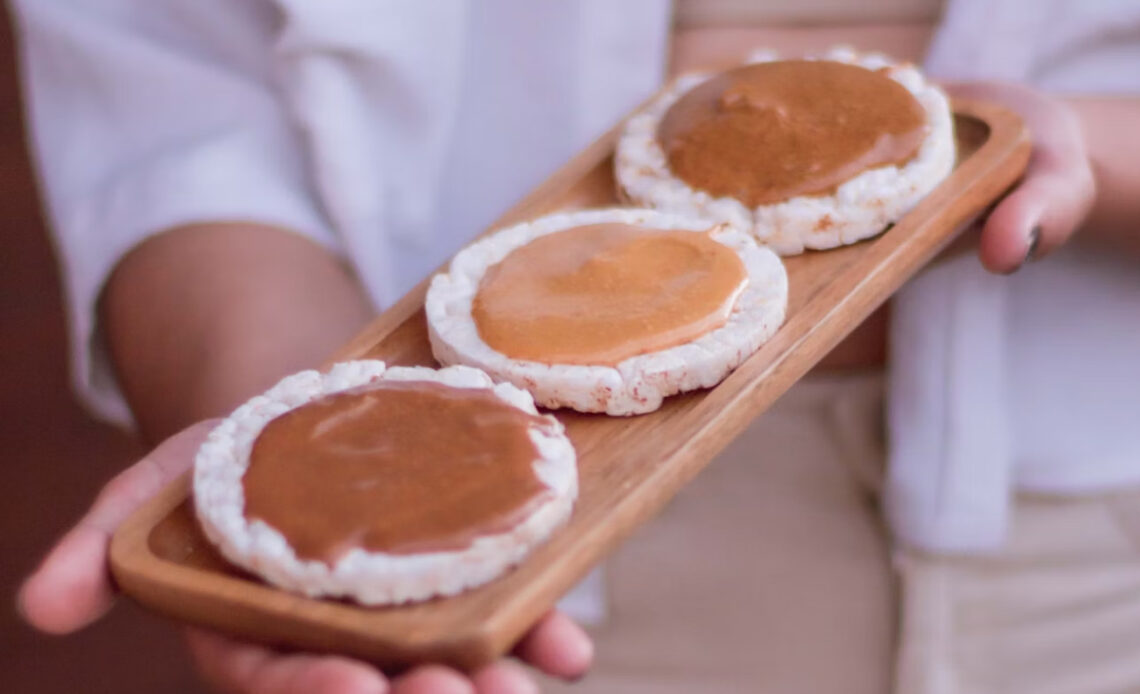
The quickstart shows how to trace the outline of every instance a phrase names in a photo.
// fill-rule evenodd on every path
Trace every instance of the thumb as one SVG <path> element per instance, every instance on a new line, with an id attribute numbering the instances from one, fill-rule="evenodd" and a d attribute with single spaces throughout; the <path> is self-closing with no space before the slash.
<path id="1" fill-rule="evenodd" d="M 998 204 L 985 222 L 979 246 L 979 255 L 984 266 L 992 272 L 1007 273 L 1015 271 L 1026 261 L 1044 255 L 1061 245 L 1076 231 L 1089 209 L 1093 198 L 1091 178 L 1080 166 L 1068 171 L 1031 169 L 1024 182 Z"/>
<path id="2" fill-rule="evenodd" d="M 114 590 L 107 563 L 110 539 L 116 528 L 136 509 L 180 474 L 191 466 L 196 450 L 217 422 L 212 420 L 199 423 L 167 439 L 142 460 L 116 476 L 104 487 L 90 510 L 53 548 L 38 568 L 24 583 L 17 598 L 19 610 L 27 622 L 44 632 L 59 634 L 75 631 L 98 619 L 109 609 L 113 601 Z"/>

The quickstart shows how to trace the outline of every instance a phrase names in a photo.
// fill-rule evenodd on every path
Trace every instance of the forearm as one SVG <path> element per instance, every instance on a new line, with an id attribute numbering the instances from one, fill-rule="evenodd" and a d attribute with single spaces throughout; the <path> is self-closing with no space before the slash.
<path id="1" fill-rule="evenodd" d="M 113 273 L 100 299 L 100 318 L 118 380 L 144 437 L 155 442 L 199 419 L 223 414 L 287 373 L 318 364 L 366 323 L 373 311 L 354 275 L 327 251 L 303 237 L 275 228 L 244 223 L 216 223 L 183 227 L 152 237 L 126 256 Z"/>
<path id="2" fill-rule="evenodd" d="M 1082 236 L 1140 255 L 1140 141 L 1133 134 L 1140 121 L 1140 97 L 1072 97 L 1066 99 L 1080 120 L 1097 185 L 1096 201 L 1081 231 Z"/>

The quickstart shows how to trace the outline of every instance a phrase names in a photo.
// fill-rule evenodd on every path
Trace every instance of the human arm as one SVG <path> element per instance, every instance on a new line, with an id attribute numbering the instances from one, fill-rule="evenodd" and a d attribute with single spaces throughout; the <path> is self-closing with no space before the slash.
<path id="1" fill-rule="evenodd" d="M 1096 199 L 1081 233 L 1092 241 L 1127 251 L 1134 257 L 1140 258 L 1140 141 L 1133 134 L 1140 121 L 1140 96 L 1104 97 L 1082 96 L 1065 98 L 1066 102 L 1080 121 L 1096 184 Z"/>
<path id="2" fill-rule="evenodd" d="M 365 324 L 372 314 L 371 305 L 352 273 L 339 259 L 300 235 L 278 228 L 248 223 L 207 223 L 177 228 L 151 238 L 123 258 L 109 280 L 99 304 L 100 320 L 117 379 L 143 436 L 154 444 L 199 420 L 222 415 L 291 372 L 318 365 Z"/>

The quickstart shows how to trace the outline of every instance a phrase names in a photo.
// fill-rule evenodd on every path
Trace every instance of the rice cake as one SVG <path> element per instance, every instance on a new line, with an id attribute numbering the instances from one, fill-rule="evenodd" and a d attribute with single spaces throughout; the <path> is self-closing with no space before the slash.
<path id="1" fill-rule="evenodd" d="M 905 88 L 925 113 L 926 133 L 913 156 L 903 162 L 873 165 L 823 190 L 793 194 L 784 200 L 759 199 L 746 194 L 725 194 L 724 186 L 713 186 L 714 192 L 696 188 L 673 171 L 658 135 L 672 108 L 721 73 L 688 74 L 676 80 L 640 112 L 628 120 L 618 141 L 615 158 L 615 175 L 622 195 L 633 203 L 714 222 L 726 222 L 752 232 L 759 241 L 783 255 L 799 254 L 807 249 L 828 249 L 875 236 L 899 219 L 951 172 L 954 163 L 955 145 L 951 112 L 945 95 L 912 65 L 895 63 L 877 53 L 860 54 L 839 47 L 822 56 L 805 60 L 862 68 L 870 81 L 878 74 Z M 809 115 L 781 111 L 782 104 L 760 104 L 756 116 L 776 121 L 763 135 L 769 143 L 775 142 L 785 127 L 799 127 L 801 140 L 793 143 L 796 151 L 828 151 L 828 134 L 841 128 L 848 114 L 835 108 L 828 95 L 816 95 Z M 736 158 L 753 157 L 759 167 L 777 152 L 744 149 L 731 153 Z M 739 102 L 750 101 L 746 90 L 727 94 L 721 105 L 724 110 L 739 109 Z M 746 64 L 758 66 L 782 63 L 773 53 L 758 53 Z M 821 122 L 807 123 L 816 130 L 804 130 L 807 116 L 836 119 L 834 123 Z M 831 86 L 842 86 L 849 74 L 838 77 Z M 789 90 L 798 91 L 803 85 L 791 84 Z"/>
<path id="2" fill-rule="evenodd" d="M 602 412 L 612 415 L 628 415 L 653 411 L 669 395 L 715 385 L 767 340 L 783 322 L 787 304 L 787 277 L 781 261 L 773 252 L 757 245 L 750 235 L 727 224 L 716 224 L 648 210 L 628 209 L 604 209 L 555 214 L 500 230 L 466 247 L 454 258 L 447 271 L 434 276 L 424 302 L 433 354 L 443 364 L 466 364 L 480 368 L 499 381 L 507 381 L 530 392 L 539 405 L 550 408 L 568 407 L 583 412 Z M 572 363 L 515 358 L 488 345 L 473 316 L 473 304 L 487 273 L 515 251 L 540 238 L 581 227 L 605 224 L 618 224 L 705 234 L 738 255 L 748 280 L 733 302 L 723 324 L 670 347 L 629 356 L 616 363 Z M 627 310 L 639 310 L 642 306 L 631 303 Z"/>
<path id="3" fill-rule="evenodd" d="M 423 367 L 389 367 L 377 360 L 338 363 L 327 374 L 309 370 L 285 378 L 266 393 L 248 401 L 212 431 L 195 459 L 193 490 L 197 516 L 207 536 L 231 562 L 284 589 L 310 596 L 345 597 L 366 605 L 394 604 L 450 595 L 491 580 L 515 564 L 569 517 L 578 490 L 575 451 L 555 418 L 539 415 L 529 394 L 509 384 L 494 384 L 486 374 L 464 366 L 436 370 Z M 487 427 L 488 408 L 519 413 L 528 442 L 530 471 L 538 482 L 538 492 L 504 497 L 504 508 L 492 507 L 472 529 L 469 508 L 479 508 L 480 496 L 503 496 L 503 486 L 511 482 L 500 463 L 502 448 L 466 450 L 468 432 L 433 428 L 433 421 L 444 415 L 425 407 L 389 423 L 351 411 L 348 418 L 310 418 L 314 428 L 301 430 L 301 441 L 262 436 L 291 416 L 350 395 L 395 392 L 416 387 L 432 398 L 436 392 L 480 399 L 472 404 L 481 410 L 470 418 L 473 432 Z M 277 509 L 258 498 L 266 493 L 250 479 L 270 480 L 283 472 L 292 454 L 290 476 L 307 467 L 312 470 L 276 501 Z M 426 449 L 435 440 L 461 449 L 454 459 L 399 460 L 420 451 L 380 450 L 397 442 L 418 441 Z M 352 512 L 371 515 L 358 530 L 335 525 L 340 509 L 328 507 L 338 493 Z M 309 529 L 334 523 L 333 547 L 314 542 Z M 337 478 L 345 464 L 371 469 L 369 479 Z M 381 485 L 393 504 L 369 503 L 369 486 Z M 442 473 L 459 464 L 469 467 L 460 487 Z M 319 438 L 334 455 L 311 455 L 311 443 Z M 280 442 L 259 458 L 256 448 L 270 439 Z M 376 469 L 386 455 L 402 465 Z M 355 438 L 345 433 L 345 424 L 358 428 Z M 424 535 L 424 524 L 438 529 L 435 535 Z M 410 488 L 420 494 L 402 500 Z M 360 439 L 360 424 L 368 428 Z"/>

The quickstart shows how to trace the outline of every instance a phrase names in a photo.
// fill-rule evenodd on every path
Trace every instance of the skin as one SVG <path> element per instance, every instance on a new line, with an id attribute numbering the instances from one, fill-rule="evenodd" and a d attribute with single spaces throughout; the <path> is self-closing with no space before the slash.
<path id="1" fill-rule="evenodd" d="M 102 296 L 100 316 L 121 383 L 145 436 L 161 443 L 148 456 L 108 483 L 87 515 L 57 544 L 19 593 L 20 609 L 29 623 L 47 633 L 68 634 L 99 618 L 111 605 L 115 595 L 106 566 L 108 541 L 115 528 L 138 506 L 187 467 L 210 422 L 198 421 L 220 414 L 290 372 L 319 362 L 361 327 L 373 312 L 352 274 L 325 250 L 285 230 L 248 224 L 218 223 L 169 230 L 144 242 L 119 264 Z M 1064 102 L 1019 86 L 952 85 L 951 92 L 996 100 L 1021 113 L 1034 133 L 1036 150 L 1024 180 L 994 208 L 982 226 L 976 250 L 982 263 L 994 272 L 1014 272 L 1027 258 L 1032 228 L 1041 227 L 1038 258 L 1064 243 L 1088 216 L 1097 229 L 1091 240 L 1135 251 L 1140 245 L 1126 220 L 1140 218 L 1140 162 L 1135 143 L 1121 143 L 1118 136 L 1140 117 L 1140 100 L 1087 99 Z M 441 666 L 425 666 L 392 680 L 368 664 L 339 657 L 280 653 L 197 629 L 187 629 L 187 642 L 203 677 L 221 691 L 266 694 L 301 692 L 373 693 L 532 692 L 538 688 L 517 663 L 505 660 L 467 676 Z M 578 626 L 557 612 L 545 616 L 514 650 L 518 660 L 558 677 L 575 678 L 587 672 L 593 645 Z"/>
<path id="2" fill-rule="evenodd" d="M 1134 138 L 1120 136 L 1133 130 L 1140 117 L 1140 98 L 1071 97 L 1066 100 L 1075 113 L 1081 125 L 1096 185 L 1096 201 L 1083 228 L 1082 237 L 1110 248 L 1126 252 L 1133 258 L 1140 258 L 1140 232 L 1136 222 L 1140 216 L 1140 143 Z"/>
<path id="3" fill-rule="evenodd" d="M 945 87 L 951 96 L 982 99 L 1001 104 L 1021 114 L 1034 138 L 1035 147 L 1027 169 L 1019 186 L 995 206 L 983 223 L 977 242 L 977 253 L 980 261 L 989 271 L 1007 274 L 1015 271 L 1028 260 L 1041 257 L 1064 243 L 1083 223 L 1096 199 L 1096 184 L 1079 117 L 1075 109 L 1021 85 L 995 84 L 952 84 Z M 1040 237 L 1032 250 L 1034 233 Z"/>
<path id="4" fill-rule="evenodd" d="M 981 263 L 992 272 L 1003 274 L 1015 273 L 1024 263 L 1038 260 L 1079 234 L 1080 243 L 1140 259 L 1140 235 L 1134 221 L 1140 217 L 1140 144 L 1120 137 L 1140 115 L 1140 99 L 1133 97 L 1052 97 L 1020 85 L 999 83 L 944 84 L 950 95 L 983 100 L 1003 105 L 1021 114 L 1034 138 L 1035 147 L 1026 171 L 1018 186 L 994 206 L 975 231 L 964 235 L 950 252 L 976 252 Z M 1034 228 L 1040 238 L 1030 253 Z"/>

